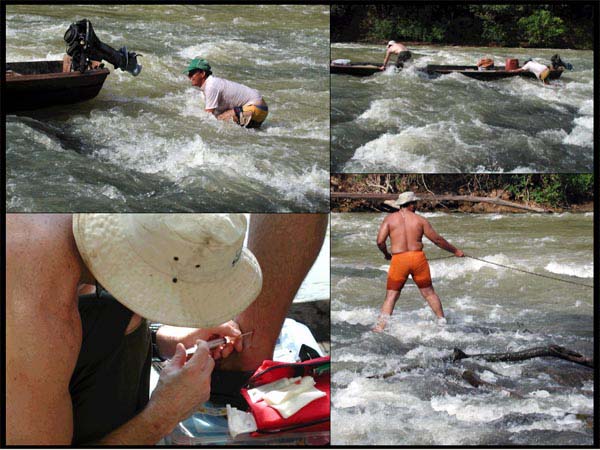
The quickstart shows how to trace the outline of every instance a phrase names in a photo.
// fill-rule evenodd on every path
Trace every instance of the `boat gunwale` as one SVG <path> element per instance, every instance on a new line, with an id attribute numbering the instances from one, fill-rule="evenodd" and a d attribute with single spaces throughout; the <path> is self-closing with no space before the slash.
<path id="1" fill-rule="evenodd" d="M 52 72 L 37 74 L 23 74 L 6 76 L 6 72 L 11 69 L 5 70 L 5 79 L 7 83 L 25 82 L 32 81 L 39 81 L 55 79 L 84 78 L 82 77 L 98 77 L 102 75 L 107 76 L 110 74 L 110 70 L 105 67 L 100 68 L 90 69 L 83 73 L 78 71 L 62 72 Z M 55 60 L 47 60 L 42 61 L 5 62 L 7 69 L 12 64 L 20 63 L 19 64 L 29 63 L 33 64 L 37 63 L 54 62 L 58 62 Z"/>

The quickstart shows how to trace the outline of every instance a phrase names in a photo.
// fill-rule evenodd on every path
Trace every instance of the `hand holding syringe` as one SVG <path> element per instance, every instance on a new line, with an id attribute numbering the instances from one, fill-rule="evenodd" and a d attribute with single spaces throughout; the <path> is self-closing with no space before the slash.
<path id="1" fill-rule="evenodd" d="M 211 351 L 215 349 L 224 344 L 231 343 L 250 335 L 254 332 L 250 331 L 235 337 L 228 336 L 214 339 L 207 341 L 208 347 Z M 186 349 L 186 359 L 189 359 L 196 351 L 197 347 L 193 345 L 193 347 Z"/>

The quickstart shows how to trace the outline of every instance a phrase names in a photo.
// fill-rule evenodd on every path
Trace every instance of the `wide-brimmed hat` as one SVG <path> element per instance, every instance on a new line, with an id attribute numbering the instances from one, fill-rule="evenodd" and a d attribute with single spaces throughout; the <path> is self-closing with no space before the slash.
<path id="1" fill-rule="evenodd" d="M 193 59 L 192 59 L 187 68 L 183 73 L 188 74 L 190 71 L 195 70 L 211 71 L 211 67 L 207 60 L 198 57 Z"/>
<path id="2" fill-rule="evenodd" d="M 407 191 L 399 195 L 398 199 L 393 202 L 396 207 L 399 207 L 405 205 L 405 204 L 417 201 L 421 199 L 417 197 L 415 193 L 411 191 Z"/>
<path id="3" fill-rule="evenodd" d="M 73 232 L 79 253 L 87 267 L 99 283 L 124 305 L 141 316 L 150 320 L 171 325 L 198 328 L 215 326 L 233 318 L 255 300 L 262 288 L 262 273 L 256 258 L 243 244 L 247 227 L 246 217 L 241 214 L 74 214 L 73 219 Z"/>
<path id="4" fill-rule="evenodd" d="M 387 45 L 388 47 L 395 44 L 397 43 L 393 40 L 390 40 Z"/>

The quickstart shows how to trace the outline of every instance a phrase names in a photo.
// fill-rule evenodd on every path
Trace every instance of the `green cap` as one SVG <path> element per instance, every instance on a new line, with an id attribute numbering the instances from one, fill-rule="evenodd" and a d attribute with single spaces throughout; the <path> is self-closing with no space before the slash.
<path id="1" fill-rule="evenodd" d="M 193 70 L 199 69 L 200 70 L 207 71 L 211 71 L 211 67 L 209 63 L 204 59 L 202 58 L 194 58 L 189 64 L 187 68 L 183 73 L 187 74 L 188 73 Z"/>

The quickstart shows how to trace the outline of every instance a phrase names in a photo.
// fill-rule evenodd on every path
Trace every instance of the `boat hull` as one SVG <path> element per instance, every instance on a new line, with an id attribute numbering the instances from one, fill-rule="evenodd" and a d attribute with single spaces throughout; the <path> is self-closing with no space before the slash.
<path id="1" fill-rule="evenodd" d="M 428 65 L 422 70 L 429 74 L 438 75 L 442 75 L 454 73 L 458 73 L 468 77 L 480 80 L 492 80 L 522 76 L 528 78 L 536 78 L 535 74 L 528 72 L 514 72 L 505 70 L 504 66 L 497 66 L 495 69 L 479 71 L 477 66 L 463 66 L 441 65 Z M 562 74 L 563 70 L 550 70 L 549 79 L 558 79 Z"/>
<path id="2" fill-rule="evenodd" d="M 7 63 L 7 70 L 12 70 L 14 74 L 7 72 L 6 81 L 6 109 L 9 113 L 19 111 L 33 110 L 52 106 L 77 103 L 92 99 L 98 95 L 106 78 L 110 72 L 105 68 L 94 69 L 81 73 L 77 71 L 73 72 L 62 72 L 62 61 L 36 61 L 32 62 Z"/>
<path id="3" fill-rule="evenodd" d="M 342 74 L 356 76 L 369 76 L 379 72 L 381 72 L 379 64 L 373 63 L 359 63 L 341 64 L 337 64 L 332 62 L 330 65 L 330 74 Z"/>

